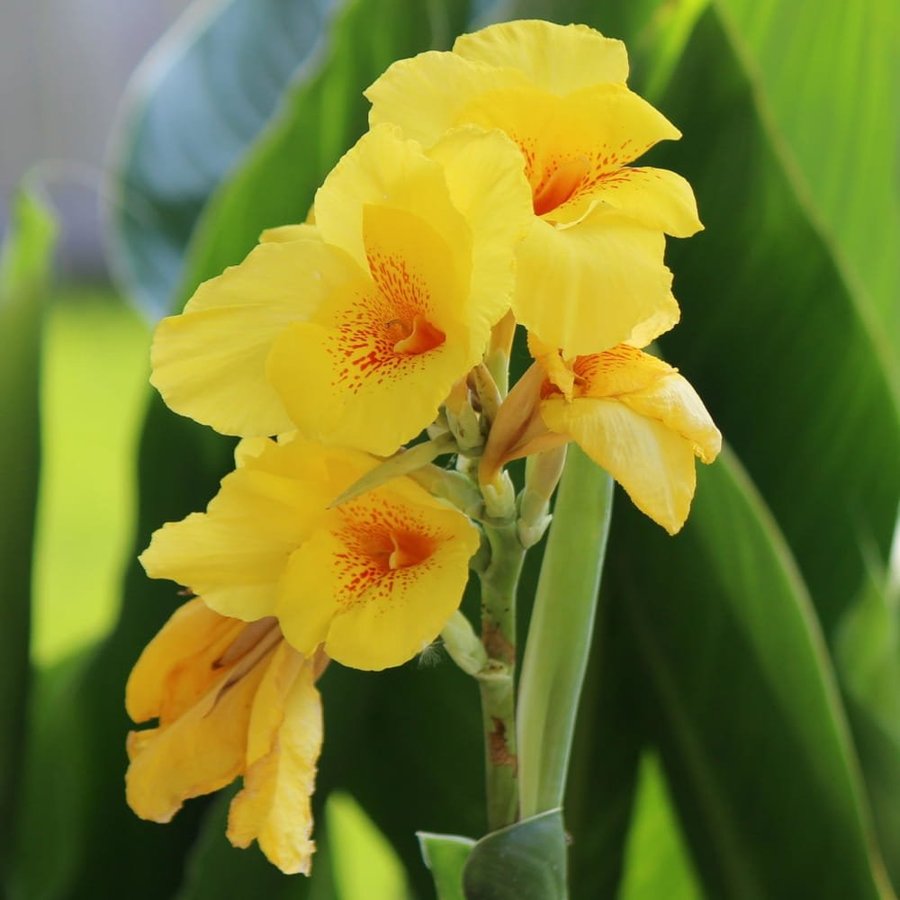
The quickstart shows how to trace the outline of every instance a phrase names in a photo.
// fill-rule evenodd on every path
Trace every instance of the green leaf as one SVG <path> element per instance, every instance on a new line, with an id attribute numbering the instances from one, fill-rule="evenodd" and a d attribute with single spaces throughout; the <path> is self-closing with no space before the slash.
<path id="1" fill-rule="evenodd" d="M 840 624 L 836 640 L 836 661 L 871 801 L 875 824 L 888 869 L 896 889 L 900 882 L 900 624 L 897 595 L 889 590 L 884 573 L 873 564 L 863 590 Z"/>
<path id="2" fill-rule="evenodd" d="M 470 838 L 457 835 L 442 835 L 420 831 L 417 835 L 423 858 L 433 877 L 437 894 L 437 900 L 465 900 L 463 892 L 463 869 L 476 842 Z"/>
<path id="3" fill-rule="evenodd" d="M 110 211 L 112 258 L 127 292 L 155 317 L 166 314 L 181 276 L 187 244 L 207 200 L 251 145 L 275 111 L 287 85 L 296 78 L 302 83 L 321 65 L 331 17 L 341 4 L 338 0 L 310 0 L 300 3 L 285 3 L 280 0 L 228 0 L 213 5 L 194 3 L 141 65 L 130 84 L 120 114 L 110 173 L 114 189 Z"/>
<path id="4" fill-rule="evenodd" d="M 857 289 L 860 303 L 876 312 L 882 333 L 891 341 L 895 359 L 900 353 L 900 269 L 892 253 L 878 252 L 877 247 L 900 247 L 900 117 L 884 113 L 900 106 L 900 8 L 894 0 L 869 0 L 860 4 L 833 0 L 781 4 L 772 0 L 715 0 L 714 4 L 731 43 L 752 80 L 760 113 L 811 221 L 817 225 Z M 877 223 L 877 243 L 873 245 L 873 223 Z"/>
<path id="5" fill-rule="evenodd" d="M 4 431 L 0 446 L 0 584 L 2 588 L 2 629 L 0 633 L 0 849 L 0 883 L 6 882 L 11 830 L 18 799 L 29 682 L 29 652 L 32 582 L 31 567 L 38 485 L 40 452 L 39 393 L 40 344 L 44 314 L 44 299 L 49 280 L 56 235 L 55 219 L 46 205 L 24 185 L 12 199 L 10 228 L 0 256 L 0 333 L 4 345 L 0 357 L 0 407 L 4 414 Z"/>
<path id="6" fill-rule="evenodd" d="M 475 844 L 466 863 L 463 874 L 465 900 L 565 900 L 567 895 L 566 878 L 566 840 L 561 809 L 545 812 L 489 834 Z"/>
<path id="7" fill-rule="evenodd" d="M 883 875 L 859 781 L 856 762 L 830 664 L 808 595 L 779 530 L 733 456 L 727 452 L 713 467 L 702 467 L 692 515 L 682 534 L 673 539 L 625 504 L 620 505 L 609 555 L 613 563 L 606 601 L 628 625 L 642 672 L 632 674 L 632 699 L 650 739 L 657 743 L 699 873 L 710 896 L 775 899 L 803 897 L 813 884 L 819 898 L 891 896 Z"/>
<path id="8" fill-rule="evenodd" d="M 694 185 L 706 230 L 688 241 L 670 241 L 670 258 L 684 322 L 662 341 L 666 355 L 694 384 L 776 516 L 808 584 L 827 637 L 865 578 L 864 544 L 882 560 L 887 559 L 900 493 L 900 417 L 892 364 L 853 284 L 846 279 L 833 249 L 809 215 L 800 187 L 778 153 L 777 136 L 764 126 L 752 81 L 712 11 L 701 18 L 660 106 L 685 133 L 682 140 L 662 148 L 653 160 L 685 175 Z"/>
<path id="9" fill-rule="evenodd" d="M 701 900 L 702 895 L 675 816 L 658 760 L 654 754 L 646 754 L 641 761 L 640 778 L 626 854 L 623 883 L 618 896 L 619 900 L 657 900 L 661 897 L 671 900 Z"/>
<path id="10" fill-rule="evenodd" d="M 334 883 L 336 887 L 335 896 L 341 900 L 402 900 L 409 895 L 403 867 L 390 845 L 362 809 L 349 794 L 338 792 L 329 795 L 325 805 L 325 817 Z"/>

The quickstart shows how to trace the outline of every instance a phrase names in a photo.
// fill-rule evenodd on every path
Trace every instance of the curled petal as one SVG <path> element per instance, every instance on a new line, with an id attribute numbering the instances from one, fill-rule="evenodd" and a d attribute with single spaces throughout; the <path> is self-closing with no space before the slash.
<path id="1" fill-rule="evenodd" d="M 315 845 L 311 839 L 312 824 L 311 797 L 314 789 L 317 760 L 320 752 L 323 734 L 321 700 L 315 687 L 313 663 L 282 642 L 277 649 L 257 690 L 250 717 L 244 786 L 230 805 L 227 835 L 234 846 L 246 847 L 255 839 L 269 860 L 286 874 L 309 873 Z"/>
<path id="2" fill-rule="evenodd" d="M 605 469 L 620 483 L 636 506 L 673 535 L 680 530 L 687 518 L 696 483 L 692 443 L 657 420 L 643 417 L 616 400 L 589 398 L 577 400 L 569 404 L 562 398 L 553 398 L 542 404 L 542 415 L 550 429 L 570 435 L 594 461 Z"/>

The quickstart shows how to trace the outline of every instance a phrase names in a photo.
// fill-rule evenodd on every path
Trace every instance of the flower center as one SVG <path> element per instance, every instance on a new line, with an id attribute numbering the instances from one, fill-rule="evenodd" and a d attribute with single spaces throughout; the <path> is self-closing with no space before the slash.
<path id="1" fill-rule="evenodd" d="M 587 157 L 580 156 L 561 163 L 556 169 L 551 171 L 545 170 L 541 183 L 533 190 L 533 208 L 535 215 L 542 216 L 554 210 L 569 200 L 581 185 L 590 168 L 590 163 Z"/>
<path id="2" fill-rule="evenodd" d="M 443 332 L 432 324 L 420 314 L 415 314 L 411 322 L 400 319 L 395 319 L 386 323 L 390 337 L 396 339 L 393 345 L 394 354 L 408 356 L 423 354 L 442 345 L 445 341 L 446 337 Z"/>

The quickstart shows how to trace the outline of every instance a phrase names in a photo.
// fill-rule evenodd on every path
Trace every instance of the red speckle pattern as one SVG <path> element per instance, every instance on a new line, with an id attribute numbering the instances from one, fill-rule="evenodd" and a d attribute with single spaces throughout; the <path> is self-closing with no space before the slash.
<path id="1" fill-rule="evenodd" d="M 402 602 L 424 574 L 436 568 L 441 563 L 437 554 L 441 545 L 452 537 L 424 520 L 412 509 L 374 494 L 340 507 L 342 522 L 335 533 L 344 548 L 335 554 L 333 562 L 339 586 L 336 601 L 346 610 L 360 605 L 373 603 L 381 605 Z"/>
<path id="2" fill-rule="evenodd" d="M 425 370 L 429 353 L 443 344 L 444 333 L 432 325 L 434 313 L 430 290 L 424 278 L 410 267 L 406 260 L 397 255 L 385 255 L 370 251 L 368 258 L 370 273 L 374 283 L 370 291 L 358 293 L 344 311 L 337 324 L 330 351 L 340 363 L 334 384 L 355 394 L 366 384 L 387 384 Z M 397 352 L 396 345 L 412 334 L 417 316 L 429 324 L 433 337 L 421 353 Z"/>

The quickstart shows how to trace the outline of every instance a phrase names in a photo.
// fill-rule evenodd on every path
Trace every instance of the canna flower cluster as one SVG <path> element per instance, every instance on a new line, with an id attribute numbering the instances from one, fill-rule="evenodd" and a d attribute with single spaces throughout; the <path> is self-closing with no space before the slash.
<path id="1" fill-rule="evenodd" d="M 235 466 L 206 510 L 160 528 L 141 558 L 150 577 L 173 579 L 194 595 L 149 644 L 128 681 L 127 707 L 134 721 L 159 723 L 129 735 L 128 803 L 143 818 L 167 822 L 186 799 L 218 789 L 241 775 L 244 787 L 232 802 L 227 836 L 240 847 L 256 839 L 267 857 L 285 872 L 308 872 L 313 851 L 310 800 L 323 729 L 316 681 L 330 661 L 369 671 L 404 664 L 440 635 L 459 607 L 485 521 L 522 518 L 503 467 L 510 460 L 553 452 L 573 440 L 621 484 L 641 510 L 673 534 L 687 518 L 695 483 L 694 458 L 712 462 L 722 441 L 699 397 L 677 370 L 642 350 L 680 318 L 664 258 L 665 235 L 686 237 L 702 228 L 689 184 L 673 172 L 631 165 L 653 144 L 680 134 L 657 110 L 628 89 L 625 46 L 583 26 L 520 20 L 459 38 L 451 52 L 430 52 L 392 65 L 365 93 L 371 102 L 370 129 L 323 180 L 307 222 L 268 230 L 243 262 L 200 286 L 182 312 L 160 323 L 152 347 L 153 383 L 173 410 L 241 440 Z M 518 325 L 525 330 L 533 364 L 508 391 L 510 347 Z"/>

